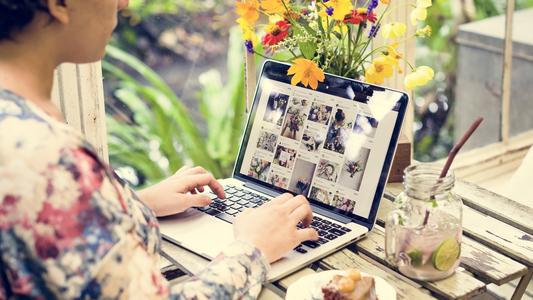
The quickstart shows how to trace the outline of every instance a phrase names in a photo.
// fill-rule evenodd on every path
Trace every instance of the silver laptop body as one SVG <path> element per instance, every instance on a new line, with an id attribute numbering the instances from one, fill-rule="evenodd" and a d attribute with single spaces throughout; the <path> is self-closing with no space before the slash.
<path id="1" fill-rule="evenodd" d="M 287 73 L 288 65 L 267 59 L 263 67 L 232 178 L 220 180 L 226 190 L 226 201 L 222 201 L 208 191 L 214 201 L 209 207 L 188 209 L 185 213 L 159 219 L 163 238 L 208 259 L 213 259 L 228 245 L 234 241 L 232 221 L 241 211 L 251 207 L 256 207 L 285 192 L 305 195 L 310 201 L 314 214 L 313 226 L 320 234 L 319 242 L 305 242 L 273 264 L 268 276 L 269 281 L 277 280 L 365 236 L 375 223 L 377 211 L 387 179 L 408 101 L 408 96 L 402 92 L 328 74 L 317 90 L 291 85 Z"/>

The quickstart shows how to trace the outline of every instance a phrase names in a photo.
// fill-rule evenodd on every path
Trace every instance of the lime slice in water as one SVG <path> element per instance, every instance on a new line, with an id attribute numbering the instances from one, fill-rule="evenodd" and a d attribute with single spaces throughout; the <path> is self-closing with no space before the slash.
<path id="1" fill-rule="evenodd" d="M 422 253 L 420 250 L 416 249 L 414 249 L 407 253 L 411 260 L 411 264 L 416 267 L 420 266 L 422 263 Z"/>
<path id="2" fill-rule="evenodd" d="M 434 267 L 438 270 L 443 271 L 447 271 L 454 265 L 460 254 L 460 245 L 458 241 L 454 238 L 449 238 L 444 240 L 432 254 L 432 262 Z"/>

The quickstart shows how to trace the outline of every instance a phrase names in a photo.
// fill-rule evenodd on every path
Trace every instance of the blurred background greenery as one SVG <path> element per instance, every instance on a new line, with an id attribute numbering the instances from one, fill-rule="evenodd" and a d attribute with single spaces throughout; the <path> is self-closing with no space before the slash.
<path id="1" fill-rule="evenodd" d="M 106 95 L 111 95 L 106 102 L 110 161 L 119 173 L 134 186 L 142 186 L 156 182 L 174 172 L 185 164 L 202 165 L 218 177 L 231 175 L 245 121 L 243 48 L 239 30 L 235 28 L 234 1 L 226 0 L 197 1 L 193 0 L 131 0 L 129 8 L 121 13 L 118 27 L 104 63 L 104 70 Z M 453 144 L 453 115 L 456 62 L 457 58 L 455 38 L 460 24 L 504 13 L 505 0 L 434 0 L 426 21 L 432 26 L 433 34 L 430 39 L 420 39 L 417 46 L 417 64 L 431 65 L 436 71 L 435 81 L 415 93 L 415 126 L 414 155 L 417 160 L 430 161 L 444 157 Z M 533 7 L 533 0 L 517 0 L 517 9 Z"/>

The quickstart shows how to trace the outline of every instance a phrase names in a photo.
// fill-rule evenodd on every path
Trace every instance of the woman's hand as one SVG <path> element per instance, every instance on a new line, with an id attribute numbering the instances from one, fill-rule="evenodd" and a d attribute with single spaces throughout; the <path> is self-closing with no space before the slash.
<path id="1" fill-rule="evenodd" d="M 307 228 L 312 220 L 312 210 L 306 198 L 302 196 L 295 197 L 289 194 L 283 194 L 259 207 L 246 210 L 237 217 L 234 223 L 234 233 L 237 240 L 248 242 L 252 244 L 262 251 L 268 261 L 273 262 L 281 258 L 297 246 L 302 242 L 308 240 L 318 240 L 319 236 L 315 229 Z M 304 229 L 298 229 L 297 224 L 301 222 Z"/>
<path id="2" fill-rule="evenodd" d="M 150 187 L 138 192 L 139 197 L 155 212 L 157 216 L 166 216 L 182 212 L 191 207 L 201 207 L 209 205 L 211 201 L 210 197 L 205 194 L 198 194 L 203 192 L 206 185 L 221 199 L 225 198 L 224 190 L 221 184 L 209 173 L 201 167 L 183 167 L 170 177 Z"/>

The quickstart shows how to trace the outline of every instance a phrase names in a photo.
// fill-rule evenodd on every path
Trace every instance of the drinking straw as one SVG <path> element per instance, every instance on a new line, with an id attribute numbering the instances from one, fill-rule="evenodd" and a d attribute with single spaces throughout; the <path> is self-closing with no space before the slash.
<path id="1" fill-rule="evenodd" d="M 480 125 L 484 119 L 480 117 L 472 123 L 470 127 L 465 133 L 459 141 L 452 149 L 449 154 L 445 164 L 440 174 L 439 178 L 444 178 L 446 175 L 457 154 L 466 142 Z"/>
<path id="2" fill-rule="evenodd" d="M 437 184 L 441 183 L 441 179 L 445 177 L 455 158 L 457 154 L 466 142 L 480 125 L 484 119 L 480 117 L 474 121 L 469 128 L 461 138 L 457 144 L 455 144 L 449 154 L 445 164 L 440 174 Z M 429 217 L 430 212 L 426 208 L 426 211 L 423 223 L 424 226 L 427 225 Z M 432 195 L 431 198 L 434 199 L 434 195 Z M 435 188 L 436 191 L 436 185 Z"/>

